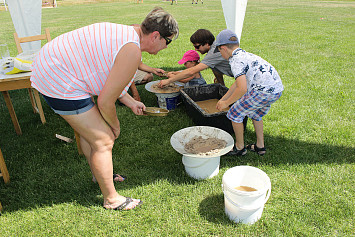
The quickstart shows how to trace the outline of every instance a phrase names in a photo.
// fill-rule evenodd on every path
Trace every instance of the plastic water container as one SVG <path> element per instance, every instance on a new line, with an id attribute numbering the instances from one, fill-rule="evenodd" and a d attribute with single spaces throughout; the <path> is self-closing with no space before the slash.
<path id="1" fill-rule="evenodd" d="M 183 156 L 182 158 L 182 162 L 188 175 L 196 179 L 206 179 L 211 178 L 217 175 L 218 175 L 219 171 L 220 161 L 220 156 L 216 157 L 206 157 L 206 158 L 187 156 Z"/>
<path id="2" fill-rule="evenodd" d="M 165 109 L 169 110 L 173 110 L 177 108 L 179 101 L 180 92 L 175 92 L 177 93 L 156 93 L 158 103 L 159 107 Z"/>
<path id="3" fill-rule="evenodd" d="M 271 182 L 266 173 L 256 167 L 246 166 L 236 166 L 226 171 L 222 179 L 222 186 L 224 194 L 225 210 L 226 215 L 233 221 L 237 223 L 252 224 L 259 220 L 261 217 L 265 204 L 269 198 L 271 193 Z M 256 189 L 256 191 L 242 191 L 235 188 L 240 186 L 247 186 Z"/>

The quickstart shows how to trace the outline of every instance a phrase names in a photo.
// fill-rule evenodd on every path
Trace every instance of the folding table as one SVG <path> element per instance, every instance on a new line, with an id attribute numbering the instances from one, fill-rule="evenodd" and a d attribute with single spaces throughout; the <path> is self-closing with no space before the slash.
<path id="1" fill-rule="evenodd" d="M 43 124 L 46 122 L 39 95 L 38 91 L 31 87 L 30 77 L 32 72 L 25 72 L 27 73 L 22 73 L 7 75 L 0 73 L 0 90 L 4 96 L 5 102 L 9 111 L 11 119 L 13 123 L 15 130 L 18 135 L 22 134 L 21 128 L 18 121 L 11 99 L 8 91 L 20 89 L 29 89 L 30 93 L 30 97 L 32 106 L 35 113 L 38 112 L 41 120 Z"/>

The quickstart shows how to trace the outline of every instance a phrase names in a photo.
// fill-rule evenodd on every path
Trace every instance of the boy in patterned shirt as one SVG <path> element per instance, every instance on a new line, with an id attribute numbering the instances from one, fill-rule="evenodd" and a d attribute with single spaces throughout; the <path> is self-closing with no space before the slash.
<path id="1" fill-rule="evenodd" d="M 269 112 L 271 104 L 279 99 L 284 89 L 280 78 L 277 72 L 273 66 L 259 56 L 247 52 L 239 48 L 239 41 L 235 33 L 229 30 L 223 30 L 218 35 L 216 39 L 216 51 L 220 51 L 223 57 L 229 61 L 235 81 L 228 91 L 218 102 L 216 106 L 218 110 L 222 110 L 233 104 L 226 115 L 232 122 L 233 128 L 235 133 L 236 141 L 235 145 L 228 155 L 233 155 L 242 156 L 246 154 L 248 149 L 255 152 L 259 155 L 264 155 L 266 151 L 264 144 L 263 125 L 262 117 Z M 244 146 L 243 126 L 242 122 L 245 116 L 252 119 L 257 139 L 256 143 Z"/>

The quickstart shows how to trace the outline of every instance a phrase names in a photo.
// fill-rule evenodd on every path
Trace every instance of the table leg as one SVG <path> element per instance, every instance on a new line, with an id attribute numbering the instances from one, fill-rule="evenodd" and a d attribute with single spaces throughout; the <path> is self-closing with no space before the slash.
<path id="1" fill-rule="evenodd" d="M 8 91 L 2 91 L 3 97 L 4 95 L 5 102 L 9 111 L 11 119 L 13 123 L 15 130 L 18 135 L 21 135 L 22 133 L 17 117 L 12 104 L 11 99 L 9 95 Z"/>
<path id="2" fill-rule="evenodd" d="M 30 89 L 29 87 L 28 90 L 30 98 L 31 103 L 33 110 L 34 113 L 38 113 L 38 109 L 37 109 L 36 105 L 32 91 L 31 87 Z"/>
<path id="3" fill-rule="evenodd" d="M 80 138 L 80 134 L 78 133 L 74 130 L 74 133 L 77 145 L 78 152 L 81 156 L 83 153 L 83 152 L 81 148 Z"/>
<path id="4" fill-rule="evenodd" d="M 10 180 L 10 178 L 5 162 L 0 148 L 0 172 L 1 170 L 0 176 L 2 176 L 4 180 L 5 183 L 8 183 Z"/>
<path id="5" fill-rule="evenodd" d="M 35 100 L 37 105 L 38 111 L 39 112 L 42 123 L 42 124 L 46 123 L 46 121 L 43 110 L 41 103 L 41 102 L 38 91 L 36 89 L 32 89 L 32 90 L 34 94 Z"/>

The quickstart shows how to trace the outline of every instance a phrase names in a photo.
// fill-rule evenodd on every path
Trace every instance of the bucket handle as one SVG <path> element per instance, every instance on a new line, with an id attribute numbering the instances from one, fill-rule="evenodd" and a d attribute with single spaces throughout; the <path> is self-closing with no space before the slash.
<path id="1" fill-rule="evenodd" d="M 235 206 L 241 209 L 248 210 L 254 210 L 260 207 L 261 205 L 259 207 L 255 208 L 246 208 L 236 203 L 228 197 L 228 195 L 224 192 L 223 185 L 222 183 L 222 189 L 225 197 Z M 269 198 L 271 193 L 271 185 L 270 185 L 267 191 L 267 195 L 263 203 L 262 204 L 262 205 L 266 205 L 265 204 Z"/>
<path id="2" fill-rule="evenodd" d="M 209 159 L 205 159 L 207 160 L 205 161 L 200 164 L 196 166 L 188 166 L 186 162 L 187 161 L 183 161 L 186 159 L 183 155 L 182 159 L 182 163 L 185 164 L 183 165 L 189 168 L 196 168 L 200 167 L 204 165 L 208 162 L 209 162 Z"/>

